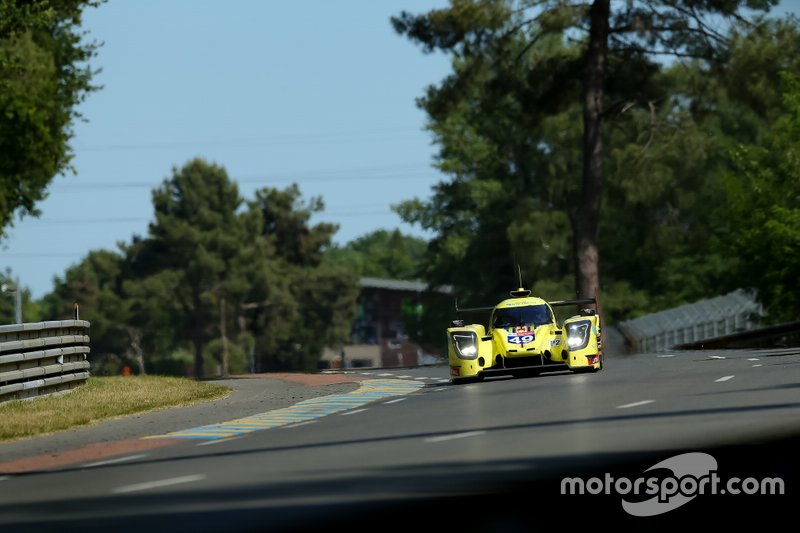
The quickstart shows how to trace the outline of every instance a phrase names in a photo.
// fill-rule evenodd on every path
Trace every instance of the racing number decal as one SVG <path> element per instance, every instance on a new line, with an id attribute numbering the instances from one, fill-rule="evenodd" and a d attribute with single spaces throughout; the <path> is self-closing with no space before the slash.
<path id="1" fill-rule="evenodd" d="M 524 344 L 528 343 L 533 342 L 535 337 L 532 333 L 527 335 L 508 335 L 507 339 L 509 343 L 518 344 Z"/>

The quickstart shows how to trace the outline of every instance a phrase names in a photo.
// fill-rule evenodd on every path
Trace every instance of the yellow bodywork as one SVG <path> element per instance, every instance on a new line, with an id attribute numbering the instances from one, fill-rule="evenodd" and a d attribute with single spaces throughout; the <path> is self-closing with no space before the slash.
<path id="1" fill-rule="evenodd" d="M 548 370 L 596 371 L 602 369 L 603 359 L 599 317 L 595 314 L 577 315 L 566 320 L 559 326 L 549 303 L 538 297 L 526 296 L 503 300 L 492 309 L 489 324 L 472 324 L 447 328 L 448 354 L 451 380 L 457 382 L 499 374 L 515 374 Z M 526 324 L 498 324 L 497 317 L 514 316 L 523 317 L 527 314 L 546 317 L 543 321 Z"/>

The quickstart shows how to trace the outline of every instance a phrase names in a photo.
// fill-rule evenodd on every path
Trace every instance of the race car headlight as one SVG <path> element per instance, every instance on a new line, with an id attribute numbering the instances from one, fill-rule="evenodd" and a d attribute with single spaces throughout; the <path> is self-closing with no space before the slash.
<path id="1" fill-rule="evenodd" d="M 454 348 L 458 356 L 463 359 L 475 359 L 478 351 L 477 346 L 477 337 L 475 333 L 467 332 L 463 332 L 459 333 L 452 333 L 452 339 Z"/>
<path id="2" fill-rule="evenodd" d="M 583 322 L 577 322 L 568 324 L 566 328 L 567 330 L 567 345 L 570 350 L 579 350 L 584 348 L 588 345 L 590 326 L 590 322 L 587 321 Z"/>

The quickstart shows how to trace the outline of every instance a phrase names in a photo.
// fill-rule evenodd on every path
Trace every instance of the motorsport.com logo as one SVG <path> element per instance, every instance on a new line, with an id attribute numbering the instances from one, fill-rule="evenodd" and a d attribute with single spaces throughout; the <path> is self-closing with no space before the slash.
<path id="1" fill-rule="evenodd" d="M 712 455 L 695 452 L 678 455 L 657 463 L 644 472 L 665 468 L 673 473 L 669 476 L 640 476 L 633 480 L 623 477 L 615 478 L 606 472 L 604 478 L 593 477 L 586 480 L 576 477 L 563 478 L 561 482 L 561 495 L 608 494 L 616 493 L 622 496 L 622 507 L 629 514 L 642 517 L 659 515 L 678 508 L 700 495 L 732 494 L 737 495 L 783 495 L 785 490 L 784 480 L 778 477 L 758 479 L 750 477 L 742 479 L 737 477 L 726 479 L 720 478 L 717 474 L 717 461 Z M 626 497 L 653 496 L 643 501 L 628 501 Z"/>

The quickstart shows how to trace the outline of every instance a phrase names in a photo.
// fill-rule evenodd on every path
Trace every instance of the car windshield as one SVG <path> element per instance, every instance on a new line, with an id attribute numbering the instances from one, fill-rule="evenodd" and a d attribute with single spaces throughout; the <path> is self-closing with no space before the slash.
<path id="1" fill-rule="evenodd" d="M 502 308 L 496 310 L 492 323 L 494 328 L 503 328 L 521 326 L 531 326 L 535 327 L 552 322 L 552 314 L 548 305 L 537 305 L 521 307 Z"/>

